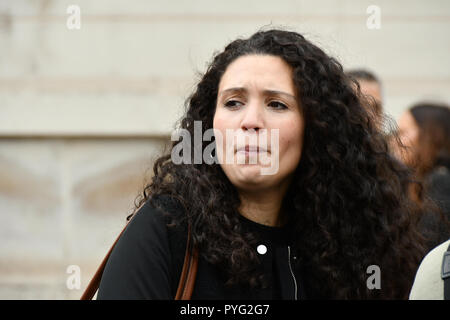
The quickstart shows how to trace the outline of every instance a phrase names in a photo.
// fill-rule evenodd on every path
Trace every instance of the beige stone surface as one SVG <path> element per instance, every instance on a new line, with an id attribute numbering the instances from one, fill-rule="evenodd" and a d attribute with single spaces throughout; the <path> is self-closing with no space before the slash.
<path id="1" fill-rule="evenodd" d="M 126 217 L 134 208 L 134 201 L 141 191 L 146 181 L 151 178 L 153 161 L 157 155 L 162 153 L 166 141 L 161 139 L 117 139 L 4 139 L 0 140 L 0 252 L 0 299 L 56 299 L 79 298 L 81 290 L 69 290 L 66 285 L 67 278 L 71 275 L 66 273 L 68 265 L 76 265 L 80 267 L 82 288 L 84 288 L 125 223 Z"/>

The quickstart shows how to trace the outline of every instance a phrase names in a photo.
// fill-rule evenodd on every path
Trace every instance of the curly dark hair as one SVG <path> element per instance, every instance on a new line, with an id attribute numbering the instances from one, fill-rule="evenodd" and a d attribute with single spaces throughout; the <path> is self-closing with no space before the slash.
<path id="1" fill-rule="evenodd" d="M 281 57 L 293 69 L 293 78 L 303 110 L 305 126 L 302 156 L 283 202 L 282 210 L 295 237 L 293 247 L 300 259 L 298 265 L 305 277 L 302 283 L 309 297 L 340 299 L 393 298 L 400 299 L 407 298 L 417 268 L 424 253 L 420 237 L 415 228 L 417 209 L 406 195 L 410 172 L 391 155 L 384 137 L 375 126 L 363 105 L 364 99 L 354 88 L 353 80 L 346 76 L 340 63 L 296 32 L 280 30 L 261 30 L 247 39 L 238 39 L 227 45 L 223 52 L 217 53 L 199 82 L 194 92 L 186 101 L 187 110 L 179 125 L 194 135 L 194 121 L 201 121 L 203 131 L 212 128 L 220 79 L 231 62 L 244 55 L 269 55 Z M 157 158 L 153 169 L 154 175 L 136 202 L 137 209 L 154 195 L 168 195 L 180 201 L 185 208 L 192 227 L 193 240 L 204 259 L 225 272 L 228 285 L 246 285 L 253 287 L 262 285 L 261 277 L 253 272 L 259 260 L 253 247 L 255 235 L 243 232 L 238 210 L 240 203 L 238 192 L 226 176 L 219 164 L 173 164 L 170 153 Z M 366 283 L 368 276 L 366 270 L 369 265 L 379 265 L 381 272 L 382 290 L 368 290 Z M 179 142 L 173 141 L 172 148 Z M 204 149 L 209 142 L 203 142 Z"/>

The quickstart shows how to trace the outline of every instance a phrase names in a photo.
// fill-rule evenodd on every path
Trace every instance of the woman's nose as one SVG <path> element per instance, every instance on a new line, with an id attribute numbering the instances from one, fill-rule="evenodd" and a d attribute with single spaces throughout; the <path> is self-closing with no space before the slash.
<path id="1" fill-rule="evenodd" d="M 253 130 L 257 131 L 260 129 L 264 128 L 264 117 L 263 113 L 264 111 L 261 102 L 255 100 L 248 103 L 246 107 L 244 108 L 243 117 L 241 121 L 241 129 L 245 131 L 249 130 Z"/>

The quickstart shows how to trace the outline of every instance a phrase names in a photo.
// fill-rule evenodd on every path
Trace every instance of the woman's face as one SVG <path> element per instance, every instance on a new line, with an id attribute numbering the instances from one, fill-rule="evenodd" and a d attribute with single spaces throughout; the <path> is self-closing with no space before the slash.
<path id="1" fill-rule="evenodd" d="M 229 179 L 238 190 L 251 191 L 258 191 L 270 188 L 283 188 L 289 185 L 291 176 L 297 167 L 300 160 L 302 150 L 304 129 L 304 123 L 296 88 L 293 81 L 292 69 L 284 60 L 279 57 L 268 55 L 246 55 L 237 59 L 230 64 L 221 78 L 219 85 L 215 115 L 213 121 L 213 129 L 221 134 L 222 142 L 216 138 L 218 159 L 223 170 Z"/>
<path id="2" fill-rule="evenodd" d="M 414 151 L 418 145 L 420 129 L 415 120 L 411 112 L 407 111 L 400 117 L 398 124 L 399 130 L 399 137 L 402 143 L 407 149 L 400 152 L 400 158 L 407 164 L 412 164 L 413 157 Z"/>

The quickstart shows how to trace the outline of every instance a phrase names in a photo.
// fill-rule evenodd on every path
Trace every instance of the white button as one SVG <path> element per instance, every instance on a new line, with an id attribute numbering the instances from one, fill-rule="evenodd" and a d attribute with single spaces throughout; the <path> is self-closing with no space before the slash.
<path id="1" fill-rule="evenodd" d="M 257 252 L 262 255 L 266 254 L 267 250 L 267 247 L 266 246 L 261 244 L 261 246 L 260 244 L 257 248 Z"/>

